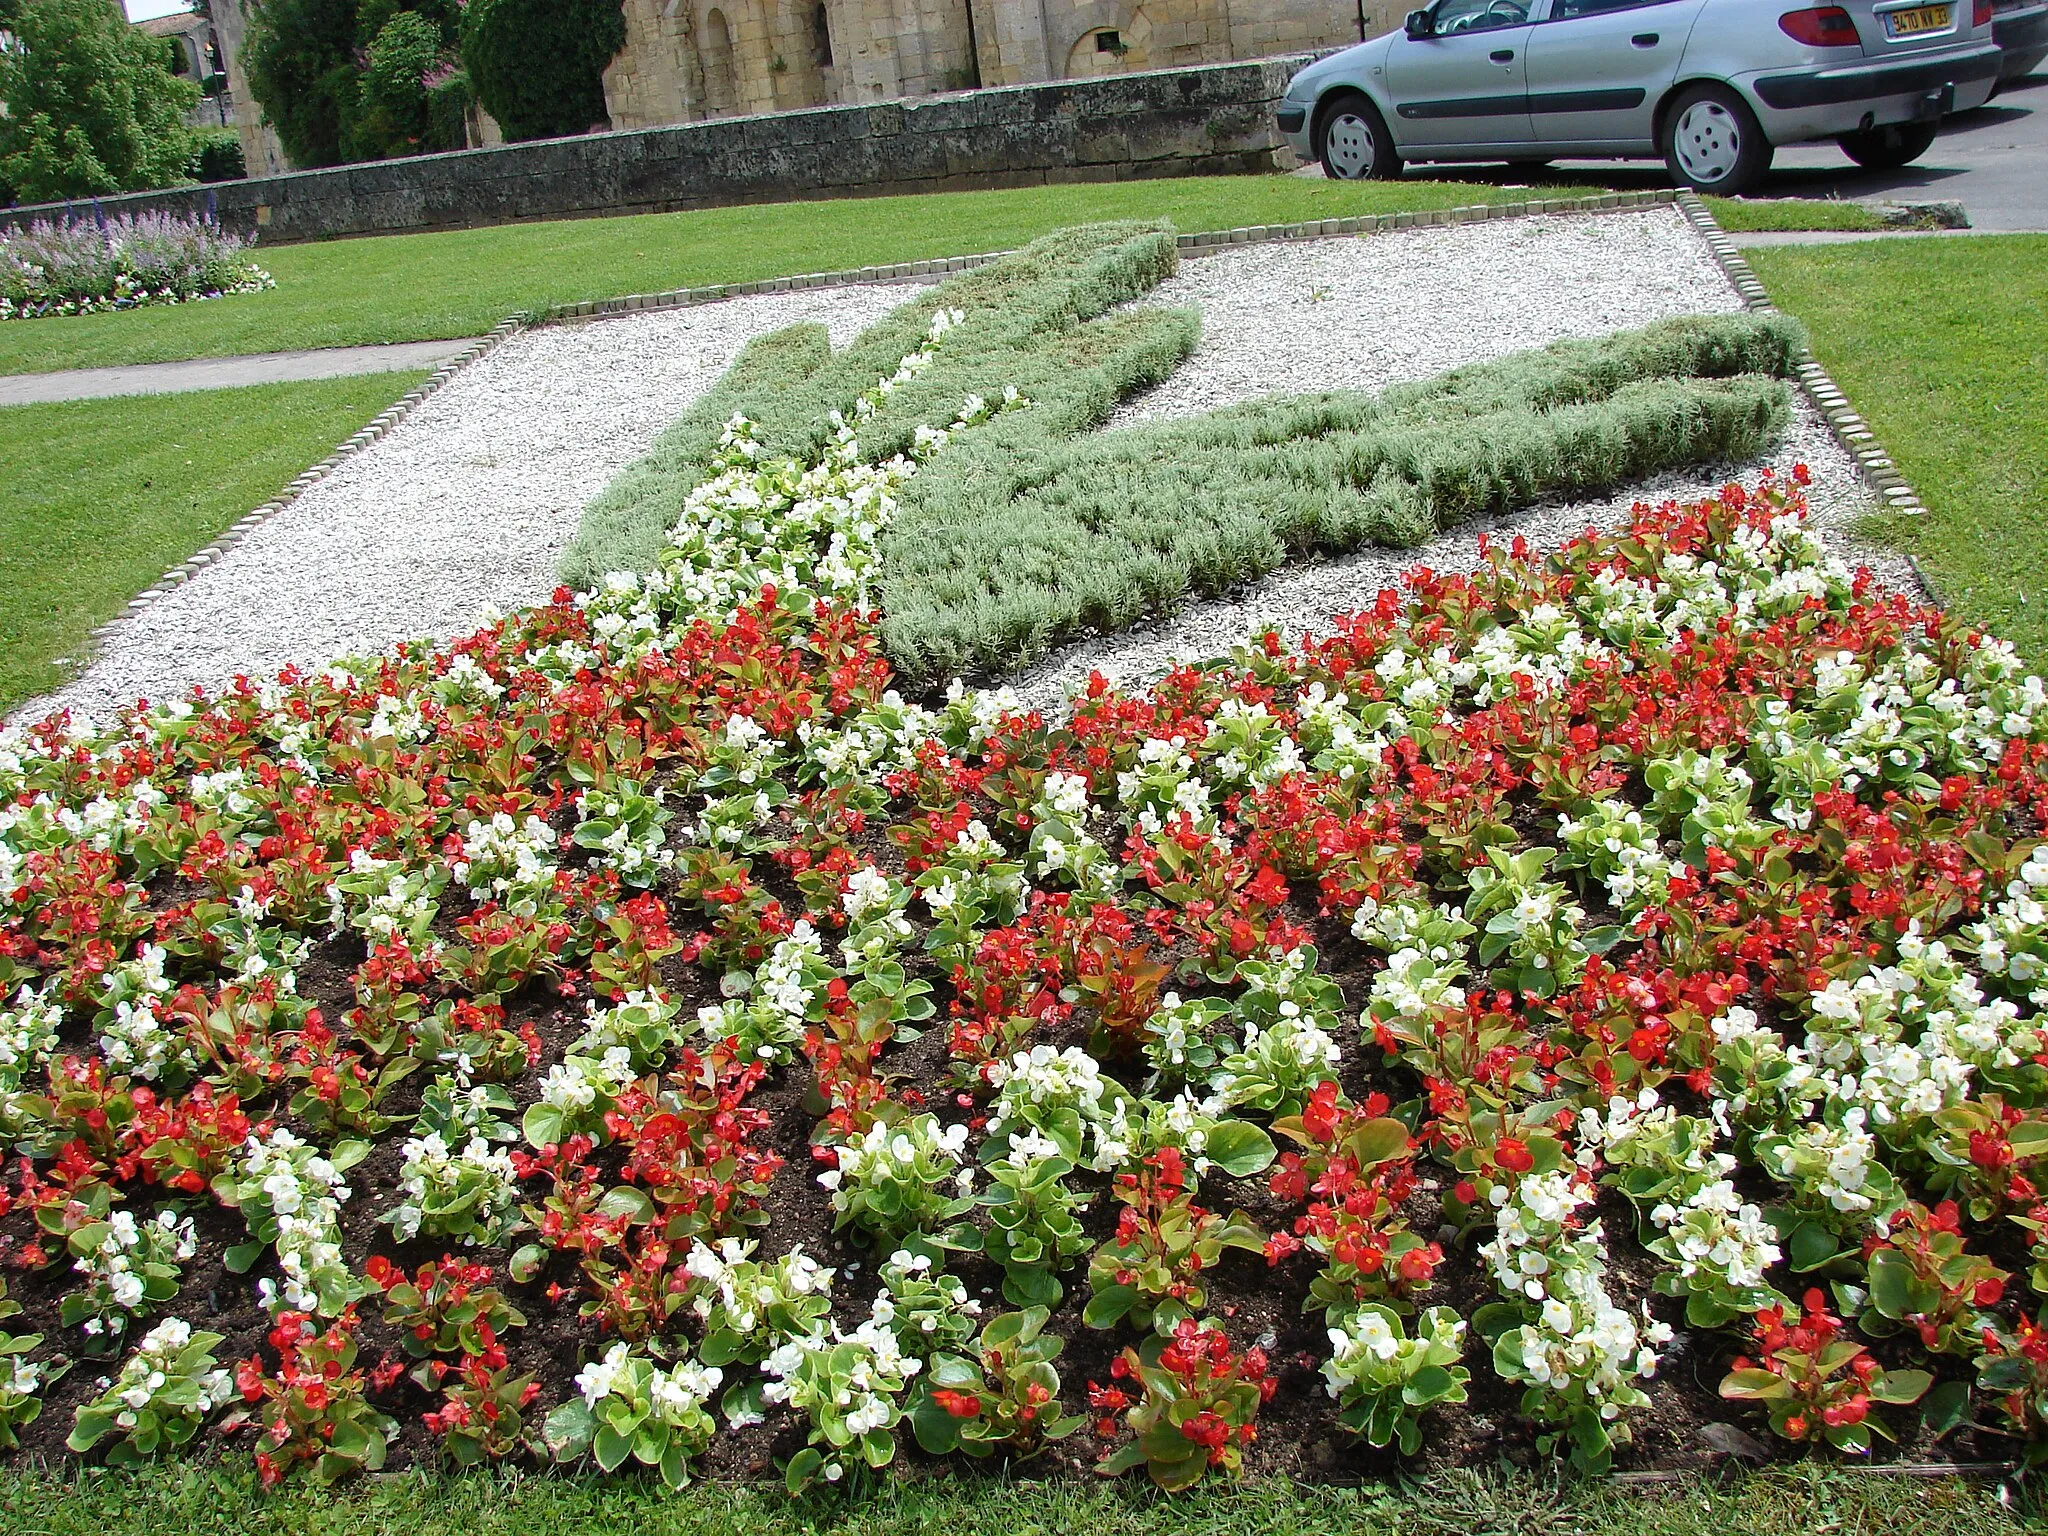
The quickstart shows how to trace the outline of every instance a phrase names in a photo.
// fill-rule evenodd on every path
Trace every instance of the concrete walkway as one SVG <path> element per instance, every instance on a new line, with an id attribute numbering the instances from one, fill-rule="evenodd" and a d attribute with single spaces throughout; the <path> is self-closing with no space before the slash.
<path id="1" fill-rule="evenodd" d="M 0 406 L 218 389 L 270 383 L 314 380 L 397 371 L 432 369 L 463 352 L 472 342 L 462 339 L 288 352 L 154 364 L 0 376 Z"/>

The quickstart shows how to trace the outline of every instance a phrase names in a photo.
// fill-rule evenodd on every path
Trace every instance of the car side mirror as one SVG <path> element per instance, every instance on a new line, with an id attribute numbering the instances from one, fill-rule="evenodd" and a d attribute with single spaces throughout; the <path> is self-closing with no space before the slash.
<path id="1" fill-rule="evenodd" d="M 1427 9 L 1413 11 L 1407 14 L 1404 23 L 1405 34 L 1411 39 L 1425 39 L 1434 36 L 1434 30 L 1431 14 Z"/>

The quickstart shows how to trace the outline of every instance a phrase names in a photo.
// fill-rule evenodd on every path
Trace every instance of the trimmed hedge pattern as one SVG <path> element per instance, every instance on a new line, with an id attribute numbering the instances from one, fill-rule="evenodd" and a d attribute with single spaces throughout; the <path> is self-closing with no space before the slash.
<path id="1" fill-rule="evenodd" d="M 822 325 L 795 325 L 749 344 L 723 379 L 589 506 L 560 570 L 571 587 L 592 587 L 610 570 L 651 570 L 689 492 L 708 478 L 726 421 L 746 415 L 766 452 L 805 461 L 822 449 L 831 419 L 915 346 L 941 307 L 965 315 L 925 372 L 894 389 L 861 435 L 865 457 L 904 452 L 919 424 L 949 421 L 964 398 L 1018 388 L 1033 404 L 945 449 L 909 488 L 882 546 L 884 635 L 895 666 L 919 682 L 1022 666 L 1088 629 L 1114 630 L 1273 571 L 1294 558 L 1373 545 L 1412 547 L 1458 521 L 1554 497 L 1598 494 L 1667 469 L 1752 459 L 1782 434 L 1802 335 L 1793 321 L 1743 315 L 1683 319 L 1596 341 L 1572 341 L 1369 396 L 1346 391 L 1266 400 L 1192 419 L 1098 433 L 1119 402 L 1172 374 L 1200 338 L 1195 311 L 1133 305 L 1177 268 L 1174 236 L 1167 224 L 1117 223 L 1062 230 L 1003 260 L 954 277 L 912 300 L 835 354 Z"/>

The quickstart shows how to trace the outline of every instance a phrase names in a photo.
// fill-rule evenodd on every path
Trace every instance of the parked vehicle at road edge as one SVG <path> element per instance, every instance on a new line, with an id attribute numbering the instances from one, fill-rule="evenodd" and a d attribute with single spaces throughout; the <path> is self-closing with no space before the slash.
<path id="1" fill-rule="evenodd" d="M 2002 56 L 1998 82 L 2000 86 L 2030 74 L 2048 59 L 2048 0 L 1993 0 L 1993 38 L 2000 48 Z"/>
<path id="2" fill-rule="evenodd" d="M 1294 76 L 1278 112 L 1279 128 L 1294 149 L 1340 179 L 1396 177 L 1405 162 L 1502 160 L 1536 167 L 1555 158 L 1662 158 L 1682 186 L 1732 196 L 1755 186 L 1781 144 L 1833 139 L 1860 165 L 1894 169 L 1926 152 L 1945 113 L 1979 107 L 1995 90 L 2002 55 L 1993 37 L 1993 0 L 1844 0 L 1841 4 L 1803 5 L 1796 0 L 1436 0 L 1395 31 L 1317 61 Z"/>

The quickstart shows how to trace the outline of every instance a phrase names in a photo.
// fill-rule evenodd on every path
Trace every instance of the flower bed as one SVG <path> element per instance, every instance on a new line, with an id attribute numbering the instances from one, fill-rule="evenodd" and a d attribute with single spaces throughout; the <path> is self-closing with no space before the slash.
<path id="1" fill-rule="evenodd" d="M 132 1461 L 226 1431 L 271 1479 L 441 1456 L 834 1482 L 901 1460 L 963 1456 L 1148 1474 L 1169 1489 L 1253 1467 L 1315 1477 L 1435 1461 L 1566 1455 L 1582 1470 L 1683 1463 L 1708 1419 L 1853 1453 L 1952 1432 L 1999 1456 L 2043 1444 L 2048 1044 L 2035 1026 L 2048 994 L 2048 699 L 2007 648 L 1842 569 L 1801 526 L 1798 472 L 1541 556 L 1514 546 L 1469 577 L 1419 571 L 1320 639 L 1271 635 L 1133 695 L 1096 683 L 1055 723 L 992 691 L 900 698 L 863 601 L 898 493 L 947 442 L 1032 403 L 979 397 L 884 464 L 862 456 L 860 427 L 947 344 L 945 313 L 807 463 L 776 459 L 736 420 L 657 570 L 513 615 L 466 638 L 133 713 L 103 732 L 49 724 L 0 738 L 0 1128 L 18 1150 L 0 1226 L 15 1292 L 0 1440 Z"/>
<path id="2" fill-rule="evenodd" d="M 246 240 L 202 219 L 145 213 L 58 224 L 37 220 L 25 230 L 0 230 L 0 320 L 73 315 L 195 301 L 275 287 L 273 280 L 251 257 Z"/>

